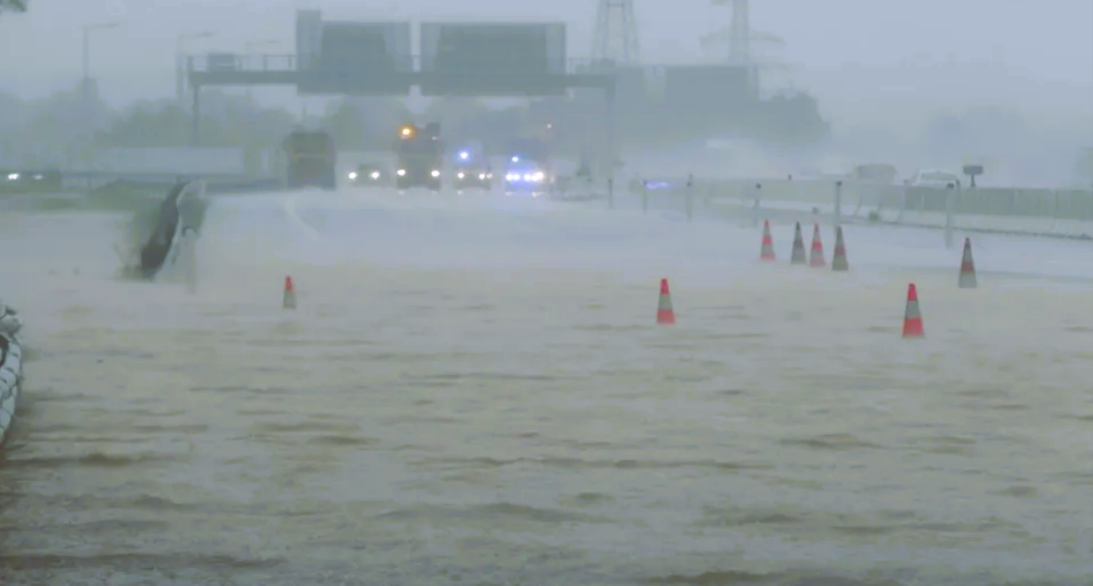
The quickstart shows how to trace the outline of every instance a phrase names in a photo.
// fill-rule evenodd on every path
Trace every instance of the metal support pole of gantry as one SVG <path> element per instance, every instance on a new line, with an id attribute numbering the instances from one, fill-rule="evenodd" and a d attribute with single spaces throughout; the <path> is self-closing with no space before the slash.
<path id="1" fill-rule="evenodd" d="M 612 76 L 605 87 L 606 128 L 605 129 L 607 158 L 607 196 L 609 209 L 614 207 L 614 180 L 617 163 L 617 157 L 614 134 L 615 130 L 615 77 Z"/>

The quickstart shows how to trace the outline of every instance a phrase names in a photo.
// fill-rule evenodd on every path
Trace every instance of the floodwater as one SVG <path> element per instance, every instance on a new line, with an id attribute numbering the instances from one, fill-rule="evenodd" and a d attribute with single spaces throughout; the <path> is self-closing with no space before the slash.
<path id="1" fill-rule="evenodd" d="M 99 214 L 7 215 L 0 220 L 0 248 L 21 251 L 5 257 L 4 299 L 23 312 L 29 354 L 25 404 L 0 471 L 0 582 L 7 584 L 154 584 L 583 585 L 666 584 L 1089 585 L 1093 570 L 1093 245 L 973 235 L 980 288 L 956 289 L 960 249 L 945 250 L 940 232 L 847 227 L 850 274 L 787 266 L 792 226 L 774 226 L 778 266 L 756 266 L 760 233 L 749 221 L 681 220 L 677 214 L 602 210 L 603 203 L 582 205 L 468 196 L 455 201 L 422 195 L 305 193 L 222 199 L 210 207 L 198 249 L 199 290 L 192 296 L 179 283 L 135 284 L 114 280 L 116 218 Z M 900 339 L 907 284 L 917 284 L 927 337 Z M 669 277 L 678 326 L 658 329 L 654 324 L 659 278 Z M 296 281 L 299 310 L 280 309 L 284 276 Z M 834 243 L 823 228 L 828 260 Z"/>

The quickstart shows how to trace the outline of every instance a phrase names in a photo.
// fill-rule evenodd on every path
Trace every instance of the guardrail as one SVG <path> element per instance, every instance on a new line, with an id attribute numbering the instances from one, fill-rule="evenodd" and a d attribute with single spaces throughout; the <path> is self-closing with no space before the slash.
<path id="1" fill-rule="evenodd" d="M 843 180 L 840 194 L 843 205 L 854 204 L 863 208 L 898 209 L 922 212 L 946 212 L 951 196 L 953 213 L 1000 216 L 1026 216 L 1093 221 L 1093 191 L 1076 189 L 1016 188 L 967 188 L 950 190 L 945 188 L 870 184 Z M 749 201 L 795 201 L 806 203 L 834 205 L 838 189 L 834 180 L 775 180 L 758 178 L 726 181 L 695 180 L 693 188 L 695 197 L 715 199 L 739 199 Z M 654 180 L 666 183 L 668 191 L 682 193 L 686 179 L 672 178 Z M 632 182 L 629 190 L 634 191 L 640 185 Z"/>
<path id="2" fill-rule="evenodd" d="M 1093 191 L 1077 189 L 1011 188 L 950 188 L 874 184 L 844 180 L 839 186 L 835 180 L 787 180 L 755 179 L 723 181 L 695 180 L 688 190 L 686 178 L 647 179 L 654 188 L 645 193 L 662 197 L 685 198 L 684 206 L 690 207 L 695 201 L 707 206 L 734 206 L 751 209 L 755 215 L 771 210 L 801 213 L 837 214 L 839 218 L 929 227 L 1047 235 L 1074 238 L 1093 238 Z M 630 182 L 629 191 L 639 194 L 642 190 L 642 181 Z"/>

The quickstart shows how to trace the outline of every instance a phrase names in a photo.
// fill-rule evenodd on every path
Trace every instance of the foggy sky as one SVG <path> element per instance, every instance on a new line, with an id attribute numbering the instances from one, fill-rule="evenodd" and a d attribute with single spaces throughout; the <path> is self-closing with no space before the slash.
<path id="1" fill-rule="evenodd" d="M 784 37 L 789 47 L 779 55 L 797 68 L 785 81 L 842 102 L 882 97 L 956 104 L 1006 92 L 1013 105 L 1084 118 L 1093 115 L 1093 0 L 1041 0 L 1035 3 L 988 0 L 918 0 L 911 2 L 868 0 L 752 0 L 752 27 Z M 92 33 L 91 70 L 105 98 L 118 107 L 138 98 L 156 98 L 174 95 L 174 45 L 179 32 L 216 31 L 216 39 L 190 41 L 189 52 L 217 50 L 242 52 L 246 41 L 282 39 L 281 47 L 267 46 L 250 52 L 293 52 L 295 8 L 321 8 L 325 19 L 503 21 L 546 20 L 567 22 L 570 57 L 589 56 L 597 0 L 502 1 L 498 0 L 377 0 L 365 3 L 352 0 L 301 1 L 281 0 L 33 0 L 27 15 L 0 15 L 0 90 L 33 99 L 70 86 L 81 76 L 81 27 L 87 23 L 123 20 L 123 28 Z M 728 22 L 728 9 L 712 9 L 705 0 L 634 0 L 645 62 L 686 62 L 699 57 L 697 38 Z M 294 90 L 256 90 L 266 101 L 293 101 Z M 939 77 L 933 72 L 950 60 L 961 73 Z"/>

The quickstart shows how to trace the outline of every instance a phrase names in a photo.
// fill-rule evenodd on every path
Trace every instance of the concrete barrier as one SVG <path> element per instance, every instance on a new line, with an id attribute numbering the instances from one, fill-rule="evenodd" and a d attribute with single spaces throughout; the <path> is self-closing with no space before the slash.
<path id="1" fill-rule="evenodd" d="M 20 395 L 22 379 L 22 346 L 17 334 L 22 324 L 15 310 L 0 302 L 0 446 L 4 443 L 15 420 L 16 409 L 20 399 Z"/>

